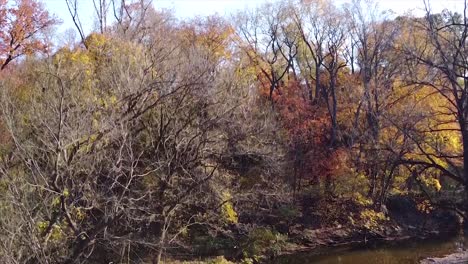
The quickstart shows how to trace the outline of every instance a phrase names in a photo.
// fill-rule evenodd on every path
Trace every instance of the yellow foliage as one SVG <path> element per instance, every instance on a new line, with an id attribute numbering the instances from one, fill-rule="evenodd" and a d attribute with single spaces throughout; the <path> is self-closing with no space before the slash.
<path id="1" fill-rule="evenodd" d="M 53 225 L 51 233 L 51 240 L 56 241 L 61 240 L 63 237 L 63 232 L 61 227 L 57 225 Z"/>
<path id="2" fill-rule="evenodd" d="M 433 188 L 437 191 L 440 191 L 442 187 L 439 180 L 435 178 L 429 176 L 427 177 L 420 177 L 421 181 L 428 187 L 432 187 Z"/>
<path id="3" fill-rule="evenodd" d="M 359 192 L 355 192 L 353 195 L 356 203 L 363 206 L 368 206 L 373 204 L 371 203 L 373 203 L 371 199 L 367 198 L 360 193 Z"/>
<path id="4" fill-rule="evenodd" d="M 420 212 L 428 214 L 433 210 L 433 208 L 430 202 L 431 201 L 425 200 L 420 203 L 417 204 L 417 208 Z"/>
<path id="5" fill-rule="evenodd" d="M 447 135 L 446 141 L 448 145 L 449 148 L 456 152 L 461 152 L 463 148 L 460 135 L 458 134 L 450 133 L 450 135 Z"/>
<path id="6" fill-rule="evenodd" d="M 222 214 L 225 220 L 229 223 L 237 223 L 238 221 L 238 217 L 237 213 L 234 209 L 232 202 L 229 200 L 232 198 L 229 192 L 226 191 L 222 193 L 222 194 L 224 202 L 222 206 Z"/>
<path id="7" fill-rule="evenodd" d="M 41 233 L 45 232 L 45 231 L 49 224 L 49 221 L 40 221 L 35 225 L 37 225 L 38 231 Z"/>
<path id="8" fill-rule="evenodd" d="M 94 33 L 92 33 L 86 38 L 85 43 L 89 50 L 93 50 L 102 49 L 108 42 L 108 38 L 102 34 Z"/>
<path id="9" fill-rule="evenodd" d="M 360 217 L 364 222 L 364 226 L 368 229 L 373 229 L 379 226 L 379 222 L 381 222 L 387 220 L 384 213 L 380 212 L 376 212 L 375 210 L 369 209 L 365 209 L 360 213 Z"/>
<path id="10" fill-rule="evenodd" d="M 52 227 L 50 235 L 51 240 L 53 241 L 57 241 L 62 239 L 63 237 L 63 231 L 61 227 L 59 225 L 55 224 Z M 37 228 L 40 233 L 44 233 L 49 226 L 49 221 L 41 221 L 36 224 Z"/>
<path id="11" fill-rule="evenodd" d="M 75 207 L 74 212 L 76 219 L 80 220 L 81 221 L 85 219 L 86 217 L 86 215 L 81 208 L 76 208 Z"/>
<path id="12" fill-rule="evenodd" d="M 397 175 L 394 176 L 394 182 L 391 190 L 391 194 L 396 195 L 403 195 L 407 194 L 408 191 L 407 190 L 405 187 L 407 181 L 409 177 L 411 177 L 408 172 L 404 171 L 402 171 L 401 174 Z"/>
<path id="13" fill-rule="evenodd" d="M 59 196 L 58 196 L 54 198 L 52 202 L 52 206 L 55 206 L 53 207 L 60 205 L 61 201 Z"/>
<path id="14" fill-rule="evenodd" d="M 78 51 L 70 53 L 70 60 L 74 62 L 78 62 L 83 64 L 85 65 L 89 65 L 91 62 L 91 60 L 89 56 L 86 52 L 79 50 Z"/>
<path id="15" fill-rule="evenodd" d="M 439 180 L 437 179 L 433 179 L 433 184 L 436 190 L 439 191 L 440 191 L 442 187 Z"/>

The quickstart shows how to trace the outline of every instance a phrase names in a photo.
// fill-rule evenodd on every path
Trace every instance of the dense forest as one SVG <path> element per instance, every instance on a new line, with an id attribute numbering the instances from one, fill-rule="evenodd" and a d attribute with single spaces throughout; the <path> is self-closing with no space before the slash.
<path id="1" fill-rule="evenodd" d="M 213 16 L 179 20 L 172 12 L 157 10 L 149 0 L 93 0 L 95 28 L 92 33 L 84 32 L 77 0 L 64 0 L 76 28 L 59 42 L 52 32 L 60 22 L 39 0 L 0 0 L 0 263 L 174 263 L 204 259 L 210 263 L 267 263 L 279 255 L 313 246 L 454 232 L 462 229 L 468 206 L 468 74 L 468 3 L 457 12 L 447 11 L 433 13 L 429 2 L 420 1 L 426 15 L 399 15 L 381 10 L 375 2 L 356 0 L 338 7 L 330 0 L 284 0 L 267 3 L 254 10 L 246 10 L 230 17 Z"/>

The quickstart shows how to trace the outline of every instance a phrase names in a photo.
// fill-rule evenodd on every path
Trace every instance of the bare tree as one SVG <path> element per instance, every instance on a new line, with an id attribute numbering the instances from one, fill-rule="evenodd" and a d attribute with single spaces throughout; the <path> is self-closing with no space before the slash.
<path id="1" fill-rule="evenodd" d="M 107 30 L 107 19 L 111 3 L 105 0 L 93 0 L 93 4 L 97 18 L 99 27 L 99 31 L 102 35 L 103 34 L 108 31 Z"/>
<path id="2" fill-rule="evenodd" d="M 79 12 L 78 1 L 76 0 L 65 0 L 68 8 L 69 13 L 75 26 L 75 27 L 79 34 L 81 39 L 81 41 L 85 46 L 85 40 L 86 36 L 81 21 L 79 17 Z"/>
<path id="3" fill-rule="evenodd" d="M 325 47 L 326 53 L 325 62 L 323 62 L 323 67 L 327 70 L 329 81 L 328 87 L 324 87 L 322 90 L 324 100 L 325 100 L 331 121 L 330 144 L 333 145 L 336 143 L 338 126 L 337 119 L 338 106 L 337 91 L 337 84 L 339 71 L 348 65 L 347 64 L 343 55 L 343 49 L 347 36 L 344 20 L 336 19 L 343 16 L 332 7 L 328 9 L 326 28 L 327 36 Z"/>
<path id="4" fill-rule="evenodd" d="M 305 43 L 306 51 L 303 55 L 305 64 L 309 73 L 309 77 L 315 82 L 314 94 L 310 88 L 309 100 L 314 101 L 319 101 L 323 96 L 323 90 L 320 81 L 326 54 L 325 47 L 327 39 L 327 12 L 333 9 L 331 2 L 327 1 L 300 1 L 300 4 L 295 4 L 300 8 L 293 8 L 293 18 L 300 37 L 303 43 Z"/>
<path id="5" fill-rule="evenodd" d="M 350 19 L 350 26 L 351 34 L 358 46 L 358 64 L 364 88 L 363 99 L 366 110 L 366 117 L 371 134 L 374 139 L 378 139 L 379 131 L 380 93 L 378 78 L 379 74 L 385 67 L 385 51 L 392 48 L 393 39 L 395 38 L 395 29 L 391 23 L 385 19 L 385 11 L 381 14 L 376 4 L 372 1 L 365 1 L 355 0 L 347 10 L 347 15 Z"/>
<path id="6" fill-rule="evenodd" d="M 98 32 L 102 34 L 107 33 L 111 33 L 111 27 L 112 31 L 125 38 L 131 40 L 138 40 L 141 42 L 144 37 L 149 31 L 150 24 L 148 24 L 151 16 L 157 16 L 157 12 L 153 7 L 151 0 L 93 0 L 94 11 L 97 21 Z M 69 13 L 80 36 L 82 44 L 86 46 L 86 37 L 88 33 L 84 31 L 80 17 L 79 5 L 77 0 L 65 0 L 68 8 Z M 151 26 L 157 26 L 154 22 Z"/>
<path id="7" fill-rule="evenodd" d="M 281 11 L 285 4 L 281 2 L 277 4 L 267 4 L 254 12 L 241 14 L 237 18 L 237 33 L 242 42 L 238 44 L 243 47 L 245 53 L 250 59 L 252 63 L 258 67 L 261 72 L 263 77 L 268 81 L 270 90 L 270 99 L 274 91 L 279 89 L 284 77 L 286 77 L 293 66 L 294 59 L 297 54 L 296 44 L 297 40 L 294 36 L 286 35 L 287 31 L 284 22 L 285 17 Z"/>
<path id="8" fill-rule="evenodd" d="M 134 44 L 98 35 L 89 36 L 87 50 L 73 50 L 74 54 L 83 60 L 69 57 L 71 53 L 65 50 L 58 53 L 50 61 L 36 62 L 30 69 L 27 81 L 32 83 L 26 103 L 15 96 L 14 88 L 3 90 L 3 113 L 14 144 L 11 155 L 2 168 L 2 178 L 10 179 L 11 189 L 4 195 L 11 201 L 22 206 L 16 226 L 7 221 L 0 221 L 0 229 L 2 234 L 15 233 L 15 241 L 31 241 L 17 247 L 28 254 L 6 257 L 5 262 L 25 261 L 48 263 L 52 262 L 79 263 L 90 261 L 123 261 L 125 257 L 136 260 L 140 256 L 159 264 L 168 245 L 183 242 L 179 238 L 188 227 L 210 222 L 209 213 L 217 214 L 224 198 L 210 183 L 217 176 L 225 143 L 220 124 L 237 106 L 234 99 L 222 96 L 239 87 L 232 74 L 217 67 L 225 58 L 215 60 L 206 54 L 211 51 L 199 43 L 177 44 L 182 42 L 175 29 L 172 35 L 164 35 L 166 42 L 160 47 Z M 21 181 L 14 181 L 20 170 Z M 30 121 L 21 123 L 21 115 Z M 90 55 L 94 64 L 88 64 Z M 203 216 L 194 212 L 205 212 Z"/>

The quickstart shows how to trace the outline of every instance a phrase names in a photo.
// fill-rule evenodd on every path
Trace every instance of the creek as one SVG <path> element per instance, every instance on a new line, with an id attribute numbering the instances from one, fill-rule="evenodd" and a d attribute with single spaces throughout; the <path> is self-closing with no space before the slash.
<path id="1" fill-rule="evenodd" d="M 420 263 L 421 260 L 432 257 L 441 257 L 468 249 L 468 235 L 460 235 L 453 237 L 432 238 L 423 240 L 419 239 L 411 239 L 403 241 L 375 243 L 364 245 L 349 247 L 340 247 L 329 249 L 326 248 L 279 257 L 272 263 L 279 264 L 346 264 L 413 264 Z"/>

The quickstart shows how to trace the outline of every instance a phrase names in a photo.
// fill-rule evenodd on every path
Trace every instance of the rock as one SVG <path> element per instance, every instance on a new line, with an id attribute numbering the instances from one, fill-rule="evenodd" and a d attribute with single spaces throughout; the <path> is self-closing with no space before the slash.
<path id="1" fill-rule="evenodd" d="M 453 264 L 464 263 L 468 263 L 468 251 L 463 251 L 465 252 L 456 253 L 440 258 L 429 258 L 421 261 L 421 264 Z"/>

